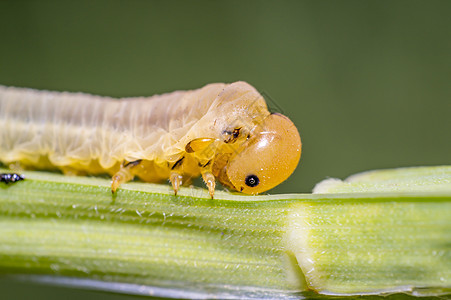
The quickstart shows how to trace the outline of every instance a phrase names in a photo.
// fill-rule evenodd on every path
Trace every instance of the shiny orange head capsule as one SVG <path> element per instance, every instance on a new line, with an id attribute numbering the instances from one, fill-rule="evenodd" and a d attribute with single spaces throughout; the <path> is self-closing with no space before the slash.
<path id="1" fill-rule="evenodd" d="M 228 162 L 224 170 L 229 182 L 225 184 L 231 186 L 238 191 L 249 194 L 257 194 L 268 190 L 276 186 L 288 178 L 293 172 L 297 166 L 301 155 L 301 141 L 300 136 L 296 127 L 286 116 L 276 113 L 267 116 L 260 125 L 256 126 L 251 132 L 249 138 L 243 145 L 244 150 L 238 153 L 236 157 Z"/>

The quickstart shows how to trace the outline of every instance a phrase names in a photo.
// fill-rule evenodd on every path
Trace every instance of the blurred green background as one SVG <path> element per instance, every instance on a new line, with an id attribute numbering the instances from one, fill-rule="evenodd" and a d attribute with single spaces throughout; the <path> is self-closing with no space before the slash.
<path id="1" fill-rule="evenodd" d="M 150 95 L 181 89 L 194 89 L 212 82 L 248 81 L 269 98 L 270 107 L 289 116 L 299 128 L 303 143 L 303 153 L 299 167 L 290 179 L 270 193 L 309 192 L 317 182 L 327 177 L 344 177 L 363 170 L 409 166 L 451 164 L 451 1 L 162 1 L 85 1 L 0 1 L 0 84 L 55 90 L 80 91 L 117 97 Z M 79 293 L 79 297 L 94 297 L 99 300 L 99 294 Z"/>

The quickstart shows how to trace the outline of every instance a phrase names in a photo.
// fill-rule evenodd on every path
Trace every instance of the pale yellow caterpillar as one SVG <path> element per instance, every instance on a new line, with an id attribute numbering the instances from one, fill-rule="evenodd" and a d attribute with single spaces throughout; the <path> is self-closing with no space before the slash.
<path id="1" fill-rule="evenodd" d="M 231 84 L 216 83 L 191 91 L 180 91 L 156 96 L 117 99 L 78 93 L 40 91 L 29 89 L 0 86 L 0 161 L 5 165 L 17 163 L 26 168 L 43 169 L 59 169 L 66 173 L 83 174 L 94 174 L 107 173 L 112 175 L 112 191 L 115 192 L 119 185 L 130 180 L 135 176 L 146 182 L 156 182 L 169 179 L 176 194 L 181 185 L 189 182 L 192 177 L 202 176 L 213 198 L 216 179 L 228 188 L 250 194 L 256 194 L 272 188 L 288 178 L 297 166 L 301 153 L 301 141 L 297 129 L 288 118 L 280 114 L 271 114 L 262 96 L 250 85 L 244 82 L 236 82 Z"/>

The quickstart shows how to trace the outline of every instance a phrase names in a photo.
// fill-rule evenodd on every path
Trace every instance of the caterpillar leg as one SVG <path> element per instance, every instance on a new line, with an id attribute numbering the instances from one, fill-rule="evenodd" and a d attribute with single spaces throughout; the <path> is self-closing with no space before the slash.
<path id="1" fill-rule="evenodd" d="M 213 163 L 211 162 L 213 161 L 212 159 L 207 162 L 208 163 L 203 164 L 201 172 L 203 180 L 207 187 L 208 188 L 211 199 L 213 199 L 214 195 L 215 187 L 215 177 L 212 172 L 212 167 Z"/>
<path id="2" fill-rule="evenodd" d="M 210 196 L 213 200 L 215 188 L 215 177 L 212 172 L 213 159 L 217 150 L 215 144 L 214 145 L 215 140 L 210 138 L 199 138 L 191 141 L 186 145 L 185 150 L 188 153 L 195 153 L 199 159 L 198 166 L 202 168 L 201 171 L 202 177 L 209 191 Z"/>
<path id="3" fill-rule="evenodd" d="M 136 161 L 130 162 L 122 166 L 121 167 L 119 171 L 112 177 L 111 190 L 113 194 L 115 193 L 120 184 L 126 183 L 127 182 L 133 179 L 136 171 L 136 167 L 140 164 L 142 160 L 138 160 Z"/>
<path id="4" fill-rule="evenodd" d="M 214 197 L 215 185 L 215 178 L 211 171 L 204 171 L 203 173 L 202 171 L 202 176 L 203 180 L 207 186 L 211 199 L 215 198 Z"/>
<path id="5" fill-rule="evenodd" d="M 174 193 L 176 196 L 180 187 L 183 183 L 183 175 L 182 177 L 183 169 L 183 165 L 182 167 L 185 158 L 183 155 L 181 158 L 177 160 L 171 168 L 169 179 L 171 183 L 174 190 Z"/>
<path id="6" fill-rule="evenodd" d="M 183 183 L 183 176 L 179 173 L 175 171 L 173 171 L 170 173 L 170 177 L 169 179 L 171 183 L 174 190 L 174 193 L 176 196 L 180 187 Z"/>

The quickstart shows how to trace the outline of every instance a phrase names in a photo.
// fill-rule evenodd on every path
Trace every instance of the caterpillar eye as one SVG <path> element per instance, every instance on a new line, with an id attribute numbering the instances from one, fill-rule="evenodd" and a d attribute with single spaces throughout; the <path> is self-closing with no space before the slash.
<path id="1" fill-rule="evenodd" d="M 245 180 L 245 184 L 250 187 L 254 187 L 258 185 L 260 181 L 258 177 L 255 175 L 248 175 Z"/>
<path id="2" fill-rule="evenodd" d="M 250 137 L 243 144 L 244 149 L 231 160 L 227 164 L 224 171 L 226 175 L 225 185 L 233 188 L 247 194 L 257 194 L 273 188 L 288 178 L 295 169 L 299 161 L 301 154 L 301 142 L 299 134 L 293 123 L 285 116 L 278 114 L 271 114 L 266 117 L 261 124 L 258 124 L 253 130 Z"/>

